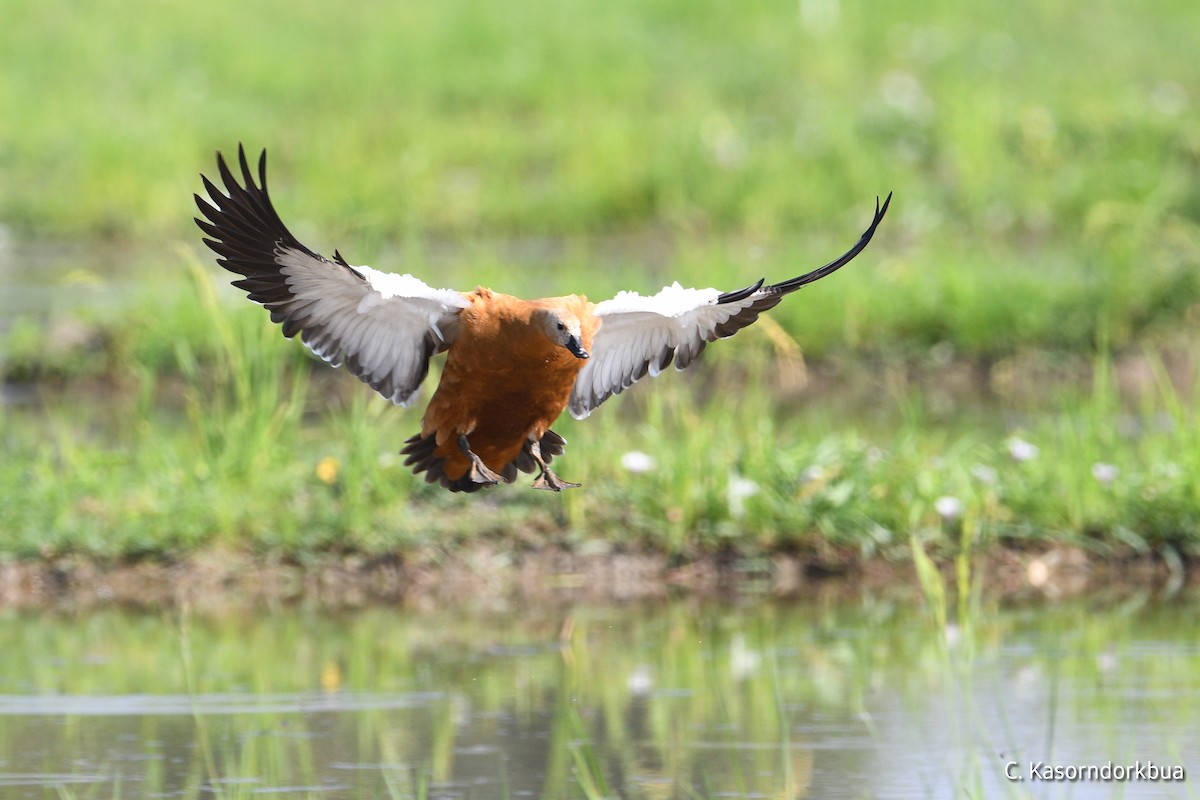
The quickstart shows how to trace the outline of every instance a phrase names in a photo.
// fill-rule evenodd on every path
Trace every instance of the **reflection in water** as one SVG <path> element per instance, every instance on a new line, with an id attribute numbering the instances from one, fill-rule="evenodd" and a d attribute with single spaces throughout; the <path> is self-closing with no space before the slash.
<path id="1" fill-rule="evenodd" d="M 919 608 L 872 599 L 854 605 L 654 606 L 471 616 L 374 609 L 341 616 L 302 611 L 183 620 L 164 614 L 8 615 L 0 624 L 0 796 L 7 798 L 81 796 L 158 797 L 588 797 L 587 792 L 632 798 L 757 797 L 852 797 L 1061 796 L 1064 785 L 1010 784 L 1003 775 L 1006 762 L 1200 764 L 1194 729 L 1200 705 L 1200 620 L 1194 606 L 1060 607 L 979 611 L 966 633 L 947 640 L 929 628 Z M 1179 785 L 1127 782 L 1125 797 L 1179 796 Z M 1072 797 L 1109 797 L 1111 784 L 1067 783 Z"/>

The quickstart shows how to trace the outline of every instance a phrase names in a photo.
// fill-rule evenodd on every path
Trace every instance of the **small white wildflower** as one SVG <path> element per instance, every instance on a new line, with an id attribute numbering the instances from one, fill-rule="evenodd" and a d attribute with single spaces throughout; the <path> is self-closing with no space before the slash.
<path id="1" fill-rule="evenodd" d="M 656 465 L 656 461 L 653 456 L 637 450 L 624 453 L 621 457 L 620 462 L 623 467 L 630 472 L 637 474 L 649 472 L 654 469 Z"/>
<path id="2" fill-rule="evenodd" d="M 653 687 L 653 678 L 649 666 L 642 664 L 638 664 L 632 669 L 627 678 L 627 688 L 633 695 L 646 695 Z"/>
<path id="3" fill-rule="evenodd" d="M 970 469 L 971 474 L 982 483 L 990 485 L 995 483 L 998 477 L 997 472 L 994 468 L 983 464 L 975 464 Z"/>
<path id="4" fill-rule="evenodd" d="M 909 73 L 898 71 L 893 71 L 886 74 L 881 81 L 880 94 L 884 104 L 906 117 L 916 120 L 924 120 L 931 116 L 934 109 L 934 103 L 917 77 Z"/>
<path id="5" fill-rule="evenodd" d="M 1172 81 L 1168 81 L 1155 86 L 1150 95 L 1150 102 L 1155 111 L 1167 116 L 1177 116 L 1188 107 L 1188 97 L 1186 89 L 1179 83 Z"/>
<path id="6" fill-rule="evenodd" d="M 959 625 L 951 621 L 947 621 L 944 631 L 945 641 L 948 649 L 952 650 L 956 649 L 962 643 L 963 633 Z"/>
<path id="7" fill-rule="evenodd" d="M 958 519 L 962 514 L 964 507 L 963 503 L 959 498 L 952 496 L 941 496 L 935 501 L 934 506 L 937 512 L 945 522 L 952 522 Z"/>
<path id="8" fill-rule="evenodd" d="M 730 648 L 730 670 L 734 679 L 740 681 L 752 676 L 757 672 L 761 662 L 761 656 L 759 652 L 747 646 L 744 634 L 736 633 L 731 637 Z"/>
<path id="9" fill-rule="evenodd" d="M 1018 437 L 1013 437 L 1008 440 L 1007 444 L 1010 456 L 1016 461 L 1021 462 L 1029 461 L 1037 458 L 1040 452 L 1038 447 Z"/>
<path id="10" fill-rule="evenodd" d="M 806 483 L 810 483 L 822 480 L 825 476 L 825 469 L 819 465 L 812 465 L 805 469 L 800 476 L 801 482 Z"/>
<path id="11" fill-rule="evenodd" d="M 1092 465 L 1091 471 L 1094 478 L 1103 486 L 1109 486 L 1115 481 L 1119 474 L 1119 469 L 1115 465 L 1102 462 L 1098 462 Z"/>
<path id="12" fill-rule="evenodd" d="M 810 33 L 823 36 L 833 33 L 838 27 L 841 17 L 841 3 L 837 0 L 800 0 L 799 9 L 801 22 Z"/>
<path id="13" fill-rule="evenodd" d="M 731 473 L 727 490 L 727 500 L 731 517 L 739 519 L 745 514 L 745 500 L 757 494 L 760 490 L 760 486 L 754 481 Z"/>

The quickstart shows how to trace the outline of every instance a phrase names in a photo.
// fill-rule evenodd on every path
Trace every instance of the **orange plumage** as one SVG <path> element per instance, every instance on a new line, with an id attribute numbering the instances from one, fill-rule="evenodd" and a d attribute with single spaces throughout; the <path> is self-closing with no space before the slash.
<path id="1" fill-rule="evenodd" d="M 550 341 L 530 320 L 538 309 L 556 308 L 574 316 L 581 321 L 583 349 L 590 351 L 598 322 L 585 298 L 574 296 L 528 301 L 481 287 L 466 296 L 471 305 L 459 313 L 459 329 L 454 346 L 450 348 L 439 385 L 422 419 L 421 438 L 436 437 L 435 456 L 443 462 L 441 469 L 451 481 L 460 481 L 471 465 L 456 443 L 458 434 L 467 435 L 471 448 L 491 470 L 501 473 L 517 459 L 529 439 L 541 440 L 567 405 L 575 380 L 586 362 Z"/>

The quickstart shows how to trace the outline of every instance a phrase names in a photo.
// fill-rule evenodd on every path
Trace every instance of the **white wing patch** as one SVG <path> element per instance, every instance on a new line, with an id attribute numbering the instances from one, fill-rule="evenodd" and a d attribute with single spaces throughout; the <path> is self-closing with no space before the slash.
<path id="1" fill-rule="evenodd" d="M 611 299 L 598 304 L 595 308 L 595 313 L 600 316 L 639 311 L 648 311 L 665 317 L 679 317 L 701 306 L 714 303 L 721 293 L 715 289 L 695 289 L 682 287 L 677 281 L 664 288 L 654 296 L 644 297 L 636 292 L 622 291 Z"/>
<path id="2" fill-rule="evenodd" d="M 458 291 L 449 289 L 434 289 L 410 274 L 399 274 L 379 271 L 367 266 L 352 266 L 356 271 L 363 275 L 374 291 L 364 297 L 363 303 L 373 306 L 394 298 L 427 301 L 426 318 L 429 329 L 441 343 L 449 343 L 448 333 L 440 329 L 445 323 L 444 317 L 449 312 L 466 308 L 470 305 Z"/>
<path id="3" fill-rule="evenodd" d="M 458 291 L 432 288 L 413 276 L 382 272 L 365 266 L 346 267 L 289 247 L 278 247 L 274 256 L 292 299 L 280 315 L 287 334 L 300 329 L 305 346 L 335 366 L 345 365 L 351 372 L 398 405 L 411 405 L 428 368 L 428 358 L 449 346 L 456 332 L 457 313 L 469 304 Z"/>
<path id="4" fill-rule="evenodd" d="M 650 297 L 624 291 L 594 307 L 594 314 L 602 321 L 592 343 L 591 358 L 576 378 L 568 408 L 573 417 L 581 420 L 612 395 L 618 394 L 648 373 L 654 378 L 673 361 L 677 369 L 686 369 L 710 341 L 730 334 L 717 329 L 761 298 L 761 293 L 755 292 L 736 302 L 718 303 L 722 293 L 715 289 L 689 289 L 676 282 Z M 737 328 L 753 321 L 754 314 Z"/>

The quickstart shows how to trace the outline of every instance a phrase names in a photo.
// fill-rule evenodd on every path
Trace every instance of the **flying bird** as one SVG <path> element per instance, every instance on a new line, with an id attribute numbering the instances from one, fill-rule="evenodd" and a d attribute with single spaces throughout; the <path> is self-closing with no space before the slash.
<path id="1" fill-rule="evenodd" d="M 239 144 L 240 182 L 218 152 L 217 167 L 225 191 L 201 174 L 207 198 L 194 195 L 203 219 L 195 219 L 220 266 L 243 277 L 232 283 L 267 310 L 288 339 L 298 334 L 309 349 L 336 367 L 340 365 L 397 405 L 412 405 L 434 354 L 447 353 L 441 379 L 422 419 L 420 432 L 405 441 L 406 465 L 449 490 L 470 492 L 516 479 L 518 471 L 537 474 L 532 487 L 556 491 L 579 486 L 559 478 L 548 464 L 563 453 L 566 440 L 549 428 L 566 408 L 578 420 L 646 375 L 656 376 L 673 362 L 679 371 L 690 365 L 709 342 L 733 335 L 780 302 L 783 296 L 839 270 L 866 247 L 887 210 L 892 194 L 876 210 L 870 225 L 850 250 L 821 268 L 769 286 L 762 280 L 736 291 L 682 288 L 678 282 L 647 298 L 628 290 L 595 305 L 581 295 L 526 300 L 480 287 L 468 292 L 432 287 L 417 278 L 349 264 L 336 249 L 330 260 L 299 242 L 280 219 L 267 193 L 265 149 L 259 158 L 257 180 Z"/>

